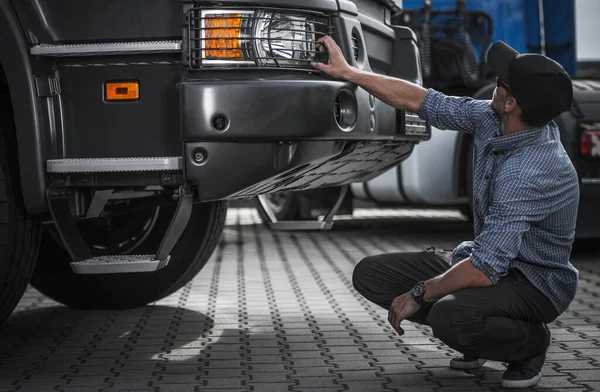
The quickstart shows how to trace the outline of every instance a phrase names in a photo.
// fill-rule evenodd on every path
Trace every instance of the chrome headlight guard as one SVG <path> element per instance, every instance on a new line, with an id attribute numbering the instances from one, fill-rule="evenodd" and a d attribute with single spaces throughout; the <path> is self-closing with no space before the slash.
<path id="1" fill-rule="evenodd" d="M 317 40 L 321 37 L 332 33 L 330 19 L 326 14 L 264 8 L 256 9 L 235 9 L 221 8 L 217 9 L 191 8 L 188 13 L 188 45 L 187 62 L 192 69 L 218 66 L 223 67 L 245 67 L 298 68 L 311 69 L 310 61 L 325 61 L 326 55 L 319 51 Z"/>

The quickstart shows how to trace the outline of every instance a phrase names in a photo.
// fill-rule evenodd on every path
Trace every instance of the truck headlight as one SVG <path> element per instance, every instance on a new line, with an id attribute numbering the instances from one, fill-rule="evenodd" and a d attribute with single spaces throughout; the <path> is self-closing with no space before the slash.
<path id="1" fill-rule="evenodd" d="M 307 17 L 286 15 L 278 13 L 261 12 L 257 17 L 254 32 L 256 39 L 254 42 L 257 60 L 263 65 L 277 65 L 282 63 L 292 65 L 301 65 L 314 60 L 318 50 L 316 46 L 317 36 L 318 35 L 314 21 L 309 21 Z"/>
<path id="2" fill-rule="evenodd" d="M 193 18 L 194 13 L 190 12 L 190 64 L 196 63 L 200 66 L 229 65 L 268 67 L 291 67 L 310 68 L 310 61 L 318 61 L 321 55 L 317 47 L 317 39 L 331 32 L 329 19 L 321 14 L 317 14 L 264 10 L 253 11 L 247 10 L 200 10 L 196 23 Z"/>

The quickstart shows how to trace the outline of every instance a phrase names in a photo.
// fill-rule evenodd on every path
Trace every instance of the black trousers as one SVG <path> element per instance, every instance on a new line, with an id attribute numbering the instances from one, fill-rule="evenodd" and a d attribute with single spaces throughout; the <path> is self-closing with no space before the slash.
<path id="1" fill-rule="evenodd" d="M 518 270 L 511 270 L 496 285 L 484 288 L 472 288 L 461 290 L 446 296 L 435 303 L 422 306 L 409 320 L 421 324 L 430 326 L 435 336 L 447 345 L 467 356 L 517 364 L 521 363 L 537 355 L 545 349 L 545 330 L 542 323 L 550 323 L 558 317 L 558 312 L 549 299 L 535 287 Z M 388 310 L 394 298 L 409 291 L 416 282 L 430 279 L 443 273 L 450 268 L 450 254 L 428 250 L 423 252 L 382 254 L 365 258 L 354 268 L 353 283 L 356 290 L 369 300 Z"/>

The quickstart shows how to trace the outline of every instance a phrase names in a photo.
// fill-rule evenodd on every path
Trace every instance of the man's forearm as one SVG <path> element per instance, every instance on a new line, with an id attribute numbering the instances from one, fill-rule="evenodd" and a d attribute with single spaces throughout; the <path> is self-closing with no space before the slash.
<path id="1" fill-rule="evenodd" d="M 434 302 L 447 295 L 466 288 L 483 287 L 487 287 L 492 286 L 492 282 L 487 275 L 473 265 L 470 260 L 467 258 L 454 266 L 445 273 L 424 283 L 426 288 L 424 299 L 429 302 Z"/>
<path id="2" fill-rule="evenodd" d="M 373 73 L 360 71 L 354 68 L 344 77 L 349 81 L 363 88 L 382 101 L 395 108 L 412 112 L 417 114 L 427 92 L 425 88 L 410 82 Z"/>

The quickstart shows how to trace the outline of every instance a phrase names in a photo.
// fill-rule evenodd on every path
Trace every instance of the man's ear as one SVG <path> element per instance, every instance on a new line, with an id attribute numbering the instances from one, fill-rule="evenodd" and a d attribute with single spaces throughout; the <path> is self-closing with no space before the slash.
<path id="1" fill-rule="evenodd" d="M 507 113 L 511 113 L 515 111 L 518 105 L 515 99 L 512 95 L 508 95 L 505 100 L 504 103 L 504 111 Z"/>

